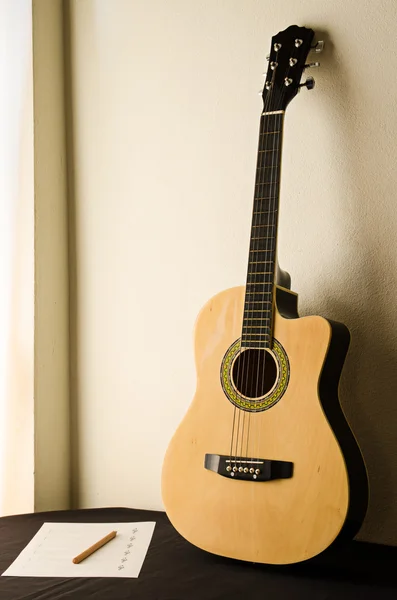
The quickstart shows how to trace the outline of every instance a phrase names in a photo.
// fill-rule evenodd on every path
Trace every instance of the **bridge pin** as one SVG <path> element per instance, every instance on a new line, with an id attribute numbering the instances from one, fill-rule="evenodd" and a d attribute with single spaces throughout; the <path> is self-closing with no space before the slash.
<path id="1" fill-rule="evenodd" d="M 229 464 L 226 468 L 226 471 L 229 472 L 233 469 L 231 467 Z"/>
<path id="2" fill-rule="evenodd" d="M 256 475 L 259 475 L 260 473 L 260 469 L 256 469 L 255 472 Z"/>
<path id="3" fill-rule="evenodd" d="M 237 466 L 234 466 L 233 468 L 233 472 L 237 472 L 238 468 L 237 470 Z"/>
<path id="4" fill-rule="evenodd" d="M 240 473 L 243 472 L 243 468 L 241 465 L 238 470 Z"/>
<path id="5" fill-rule="evenodd" d="M 248 473 L 248 469 L 249 470 L 246 466 L 244 469 L 244 473 Z"/>
<path id="6" fill-rule="evenodd" d="M 255 471 L 254 468 L 251 467 L 249 470 L 249 471 L 252 475 Z"/>

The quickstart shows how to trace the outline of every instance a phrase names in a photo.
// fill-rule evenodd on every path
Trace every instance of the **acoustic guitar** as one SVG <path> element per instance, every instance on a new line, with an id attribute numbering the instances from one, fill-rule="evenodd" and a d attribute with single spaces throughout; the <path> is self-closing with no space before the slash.
<path id="1" fill-rule="evenodd" d="M 298 317 L 297 295 L 290 290 L 290 276 L 278 268 L 276 251 L 281 165 L 282 138 L 285 110 L 302 86 L 311 90 L 315 83 L 311 77 L 300 83 L 304 70 L 319 63 L 306 64 L 308 52 L 322 50 L 322 41 L 313 46 L 314 31 L 292 25 L 273 37 L 264 88 L 246 285 L 225 290 L 209 300 L 198 316 L 195 333 L 197 388 L 193 402 L 171 441 L 165 456 L 162 475 L 162 495 L 167 514 L 174 527 L 190 542 L 211 553 L 246 561 L 275 564 L 295 563 L 315 556 L 345 536 L 354 537 L 366 514 L 368 495 L 367 475 L 361 453 L 342 411 L 338 398 L 338 383 L 350 340 L 349 331 L 345 325 L 317 316 Z"/>

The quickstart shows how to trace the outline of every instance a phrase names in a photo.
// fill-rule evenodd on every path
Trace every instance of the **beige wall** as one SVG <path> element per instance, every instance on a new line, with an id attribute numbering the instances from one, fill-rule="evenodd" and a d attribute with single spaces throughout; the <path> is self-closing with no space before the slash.
<path id="1" fill-rule="evenodd" d="M 342 402 L 365 455 L 371 479 L 371 498 L 368 516 L 360 535 L 361 539 L 397 543 L 397 439 L 395 298 L 397 255 L 394 242 L 397 220 L 394 194 L 397 184 L 394 150 L 397 128 L 395 116 L 396 76 L 395 1 L 377 3 L 316 0 L 253 1 L 71 0 L 70 5 L 74 177 L 71 210 L 73 229 L 73 323 L 72 406 L 75 420 L 73 446 L 75 502 L 82 506 L 121 505 L 161 509 L 160 480 L 162 457 L 170 437 L 189 404 L 196 385 L 191 334 L 197 311 L 210 296 L 225 288 L 244 282 L 253 190 L 262 76 L 271 36 L 293 22 L 313 27 L 328 42 L 316 76 L 316 90 L 299 94 L 290 107 L 286 118 L 279 242 L 280 263 L 292 274 L 293 289 L 300 293 L 300 314 L 321 314 L 346 323 L 354 335 L 341 389 Z"/>

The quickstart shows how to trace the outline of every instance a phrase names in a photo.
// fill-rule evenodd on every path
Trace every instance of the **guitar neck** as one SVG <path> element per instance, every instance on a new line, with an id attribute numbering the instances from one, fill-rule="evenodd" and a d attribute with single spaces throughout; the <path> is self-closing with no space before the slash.
<path id="1" fill-rule="evenodd" d="M 241 346 L 245 348 L 267 348 L 271 347 L 274 290 L 276 267 L 276 252 L 281 165 L 282 141 L 284 110 L 261 115 L 253 210 L 244 310 Z"/>

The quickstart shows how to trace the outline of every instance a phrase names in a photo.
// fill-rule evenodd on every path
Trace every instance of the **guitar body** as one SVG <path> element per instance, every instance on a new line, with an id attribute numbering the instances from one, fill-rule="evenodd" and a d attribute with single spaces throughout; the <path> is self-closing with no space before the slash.
<path id="1" fill-rule="evenodd" d="M 279 269 L 277 261 L 277 236 L 281 170 L 282 140 L 285 110 L 302 86 L 313 90 L 313 78 L 300 83 L 303 71 L 320 63 L 306 63 L 308 52 L 322 50 L 322 41 L 312 46 L 314 30 L 293 25 L 272 37 L 268 69 L 263 92 L 246 285 L 227 290 L 212 298 L 203 308 L 196 323 L 195 346 L 197 389 L 193 402 L 169 445 L 163 465 L 162 492 L 166 511 L 175 528 L 188 540 L 204 550 L 227 557 L 253 562 L 276 564 L 296 563 L 314 557 L 345 536 L 353 537 L 360 527 L 366 513 L 368 498 L 367 474 L 360 451 L 339 404 L 338 385 L 350 338 L 348 329 L 343 325 L 318 316 L 298 318 L 297 295 L 290 291 L 290 275 Z"/>
<path id="2" fill-rule="evenodd" d="M 203 467 L 206 453 L 229 455 L 230 451 L 231 429 L 235 408 L 225 395 L 221 382 L 220 366 L 229 349 L 241 334 L 241 317 L 244 305 L 245 287 L 237 287 L 222 292 L 210 300 L 201 311 L 196 324 L 195 345 L 197 388 L 193 402 L 171 441 L 165 457 L 162 480 L 162 494 L 167 513 L 175 528 L 188 540 L 199 547 L 213 553 L 233 558 L 260 563 L 283 564 L 298 562 L 314 556 L 324 550 L 346 529 L 350 536 L 355 534 L 365 514 L 367 495 L 365 468 L 358 448 L 340 409 L 337 394 L 338 380 L 349 342 L 349 332 L 343 325 L 331 323 L 320 316 L 298 318 L 296 307 L 296 294 L 277 288 L 277 308 L 274 319 L 274 338 L 283 348 L 288 358 L 288 384 L 280 400 L 266 410 L 246 415 L 246 439 L 249 417 L 248 455 L 293 462 L 293 477 L 260 482 L 229 479 Z"/>

